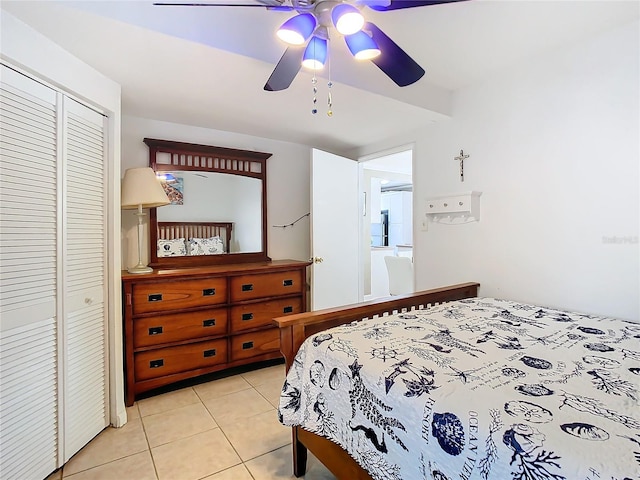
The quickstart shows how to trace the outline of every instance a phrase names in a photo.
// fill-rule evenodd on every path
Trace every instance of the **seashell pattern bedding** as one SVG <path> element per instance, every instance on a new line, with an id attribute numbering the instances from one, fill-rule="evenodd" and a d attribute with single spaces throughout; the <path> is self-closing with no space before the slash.
<path id="1" fill-rule="evenodd" d="M 283 386 L 279 408 L 280 421 L 287 426 L 299 425 L 340 445 L 375 479 L 448 479 L 579 480 L 596 479 L 619 480 L 640 478 L 640 324 L 490 298 L 471 298 L 410 312 L 355 322 L 325 331 L 307 339 L 299 351 Z"/>

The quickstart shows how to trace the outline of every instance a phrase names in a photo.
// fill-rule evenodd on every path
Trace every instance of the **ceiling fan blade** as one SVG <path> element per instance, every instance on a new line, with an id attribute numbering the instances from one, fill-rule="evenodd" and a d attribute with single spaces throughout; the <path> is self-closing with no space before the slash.
<path id="1" fill-rule="evenodd" d="M 260 3 L 190 3 L 168 2 L 154 2 L 153 6 L 178 6 L 201 7 L 251 7 L 264 8 L 268 10 L 285 11 L 289 11 L 293 10 L 293 6 L 283 5 L 280 0 L 255 0 Z"/>
<path id="2" fill-rule="evenodd" d="M 296 76 L 301 67 L 302 59 L 305 47 L 303 46 L 291 46 L 287 48 L 264 86 L 264 90 L 269 91 L 279 91 L 288 88 Z"/>
<path id="3" fill-rule="evenodd" d="M 360 3 L 364 4 L 377 11 L 385 11 L 409 8 L 427 6 L 457 2 L 467 0 L 360 0 Z"/>
<path id="4" fill-rule="evenodd" d="M 379 56 L 370 60 L 377 66 L 400 87 L 407 86 L 416 82 L 425 74 L 425 70 L 419 65 L 401 48 L 374 24 L 369 22 L 365 24 L 364 29 L 371 33 L 373 39 L 377 44 L 381 52 Z"/>

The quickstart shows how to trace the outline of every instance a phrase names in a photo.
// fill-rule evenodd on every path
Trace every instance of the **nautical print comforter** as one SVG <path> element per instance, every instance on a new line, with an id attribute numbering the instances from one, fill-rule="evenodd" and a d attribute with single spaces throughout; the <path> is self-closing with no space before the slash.
<path id="1" fill-rule="evenodd" d="M 640 324 L 486 298 L 472 298 L 401 314 L 357 322 L 327 330 L 305 340 L 283 385 L 279 408 L 280 423 L 290 426 L 299 425 L 340 445 L 376 479 L 416 479 L 619 480 L 640 478 Z"/>

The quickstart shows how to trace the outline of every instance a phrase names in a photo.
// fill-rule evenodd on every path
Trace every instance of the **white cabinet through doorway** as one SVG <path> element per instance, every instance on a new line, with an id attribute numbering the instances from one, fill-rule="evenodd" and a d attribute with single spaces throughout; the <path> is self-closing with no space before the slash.
<path id="1" fill-rule="evenodd" d="M 389 238 L 388 245 L 392 247 L 399 245 L 412 245 L 413 228 L 412 213 L 412 192 L 406 191 L 391 191 L 382 193 L 381 202 L 381 210 L 388 210 L 388 232 Z"/>

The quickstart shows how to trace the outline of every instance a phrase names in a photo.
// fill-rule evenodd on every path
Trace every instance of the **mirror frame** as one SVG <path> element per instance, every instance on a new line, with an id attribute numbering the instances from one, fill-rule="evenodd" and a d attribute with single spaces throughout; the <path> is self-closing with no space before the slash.
<path id="1" fill-rule="evenodd" d="M 267 255 L 267 200 L 266 161 L 273 154 L 252 151 L 148 138 L 144 138 L 144 142 L 149 148 L 149 165 L 155 172 L 172 171 L 195 171 L 224 173 L 260 179 L 262 186 L 262 250 L 257 252 L 231 253 L 216 255 L 206 255 L 175 257 L 157 257 L 158 230 L 157 219 L 157 208 L 151 208 L 149 219 L 150 259 L 150 266 L 156 268 L 167 268 L 233 264 L 235 263 L 262 262 L 271 260 Z M 157 153 L 170 154 L 171 163 L 166 164 L 157 162 Z"/>

